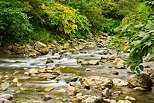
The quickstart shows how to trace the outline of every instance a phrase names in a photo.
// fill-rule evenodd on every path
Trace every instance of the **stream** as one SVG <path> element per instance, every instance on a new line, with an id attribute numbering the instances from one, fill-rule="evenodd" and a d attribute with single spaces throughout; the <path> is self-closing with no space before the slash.
<path id="1" fill-rule="evenodd" d="M 70 103 L 68 99 L 71 99 L 65 92 L 68 87 L 69 87 L 69 83 L 67 82 L 70 78 L 78 76 L 82 78 L 82 77 L 91 76 L 101 76 L 111 78 L 119 78 L 125 80 L 127 80 L 135 74 L 128 73 L 128 68 L 126 69 L 118 69 L 114 68 L 113 63 L 109 61 L 101 62 L 100 61 L 98 65 L 81 65 L 81 63 L 77 63 L 78 58 L 79 59 L 90 60 L 100 60 L 103 55 L 103 57 L 108 56 L 113 56 L 117 57 L 115 50 L 110 49 L 105 47 L 103 48 L 95 46 L 91 48 L 87 48 L 79 50 L 74 53 L 67 51 L 69 52 L 59 53 L 57 50 L 56 52 L 52 50 L 46 55 L 39 56 L 35 57 L 21 58 L 8 57 L 3 55 L 0 55 L 0 77 L 6 77 L 5 81 L 10 81 L 14 78 L 18 78 L 19 80 L 22 84 L 22 86 L 16 87 L 11 86 L 7 90 L 3 91 L 0 91 L 0 93 L 5 93 L 14 94 L 14 99 L 10 102 L 13 103 Z M 118 89 L 123 91 L 124 94 L 130 96 L 137 98 L 134 102 L 133 100 L 132 103 L 154 103 L 154 85 L 151 91 L 137 91 L 133 89 L 126 87 L 121 87 L 114 89 L 116 90 Z M 26 69 L 29 68 L 37 68 L 42 69 L 48 66 L 52 66 L 61 67 L 64 69 L 57 69 L 60 73 L 60 75 L 54 79 L 49 79 L 47 80 L 41 79 L 41 76 L 36 76 L 32 77 L 28 75 L 24 75 Z M 45 92 L 40 89 L 45 88 L 47 87 L 51 87 L 55 88 L 53 90 L 49 92 Z M 53 98 L 52 99 L 48 101 L 43 101 L 44 95 L 49 95 Z M 152 62 L 147 62 L 143 63 L 151 66 L 147 69 L 153 69 L 154 67 L 154 63 Z M 123 53 L 119 55 L 123 58 L 126 58 L 128 55 L 128 53 Z M 46 62 L 48 58 L 52 58 L 53 62 L 51 63 L 46 63 Z M 111 71 L 116 71 L 120 74 L 116 75 L 112 74 Z M 76 81 L 76 85 L 80 85 L 80 81 Z M 88 44 L 92 44 L 96 42 L 91 42 Z M 103 53 L 107 51 L 109 53 Z"/>

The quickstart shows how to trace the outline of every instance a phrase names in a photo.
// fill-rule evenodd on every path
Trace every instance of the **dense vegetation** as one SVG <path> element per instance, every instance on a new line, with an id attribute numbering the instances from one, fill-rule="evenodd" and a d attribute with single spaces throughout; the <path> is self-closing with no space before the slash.
<path id="1" fill-rule="evenodd" d="M 95 35 L 99 32 L 105 32 L 115 36 L 115 38 L 119 38 L 113 41 L 114 45 L 121 51 L 130 50 L 130 56 L 128 60 L 132 70 L 137 70 L 138 72 L 144 68 L 139 64 L 143 62 L 143 57 L 149 55 L 148 60 L 154 60 L 154 48 L 153 50 L 154 44 L 154 21 L 153 8 L 154 2 L 149 0 L 1 0 L 0 3 L 0 44 L 11 43 L 18 43 L 33 42 L 38 40 L 41 41 L 48 42 L 54 39 L 57 39 L 63 42 L 67 41 L 69 39 L 88 38 L 88 35 L 91 34 Z"/>

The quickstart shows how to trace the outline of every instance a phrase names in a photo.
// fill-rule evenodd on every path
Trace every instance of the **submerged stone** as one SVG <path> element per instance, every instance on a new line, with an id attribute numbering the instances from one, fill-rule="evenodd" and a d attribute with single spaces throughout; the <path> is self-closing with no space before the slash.
<path id="1" fill-rule="evenodd" d="M 153 82 L 152 81 L 147 75 L 143 74 L 138 74 L 136 75 L 128 80 L 128 81 L 130 85 L 130 86 L 135 87 L 141 87 L 147 89 L 151 89 L 152 85 L 153 87 Z"/>

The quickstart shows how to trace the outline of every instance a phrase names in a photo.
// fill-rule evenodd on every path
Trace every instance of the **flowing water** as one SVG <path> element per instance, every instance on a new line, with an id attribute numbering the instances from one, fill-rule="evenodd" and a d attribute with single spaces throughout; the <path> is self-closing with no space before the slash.
<path id="1" fill-rule="evenodd" d="M 85 76 L 89 76 L 96 75 L 103 76 L 111 78 L 120 78 L 126 80 L 133 75 L 127 73 L 126 69 L 116 69 L 111 66 L 113 65 L 111 62 L 107 61 L 104 63 L 99 63 L 99 65 L 89 65 L 81 66 L 83 65 L 77 63 L 78 58 L 82 59 L 91 60 L 100 60 L 102 56 L 107 56 L 112 54 L 103 54 L 104 51 L 109 51 L 113 52 L 112 50 L 105 48 L 98 48 L 94 47 L 96 48 L 81 50 L 74 54 L 70 52 L 68 52 L 61 54 L 57 52 L 51 52 L 46 55 L 36 57 L 20 58 L 16 58 L 10 57 L 3 55 L 0 56 L 0 76 L 10 77 L 7 81 L 12 78 L 17 78 L 23 83 L 22 87 L 9 87 L 9 89 L 5 91 L 0 91 L 0 93 L 6 93 L 15 94 L 14 100 L 11 102 L 16 103 L 69 103 L 66 99 L 70 98 L 66 95 L 65 91 L 69 85 L 66 80 L 67 80 L 75 75 L 83 77 Z M 23 75 L 25 71 L 24 67 L 25 68 L 44 68 L 47 66 L 51 66 L 54 65 L 58 66 L 65 67 L 67 68 L 63 69 L 58 70 L 61 72 L 60 76 L 55 79 L 51 80 L 41 80 L 41 77 L 35 77 L 31 78 L 31 76 Z M 154 88 L 150 91 L 143 92 L 141 91 L 136 91 L 132 89 L 125 87 L 121 88 L 118 89 L 121 89 L 126 95 L 130 96 L 135 97 L 137 100 L 132 103 L 154 103 Z M 40 89 L 44 88 L 46 87 L 55 87 L 53 88 L 55 89 L 50 92 L 45 92 Z M 44 94 L 45 95 L 51 95 L 52 97 L 53 98 L 49 101 L 43 101 Z M 46 62 L 48 58 L 53 58 L 54 62 L 46 64 Z M 119 72 L 119 75 L 115 75 L 111 74 L 112 69 L 114 72 L 115 70 Z M 151 70 L 152 68 L 153 70 L 154 66 L 153 62 L 148 62 L 148 65 L 151 65 Z M 123 58 L 127 57 L 128 54 L 120 54 Z M 20 92 L 22 88 L 26 88 L 29 90 Z M 91 70 L 92 71 L 86 71 L 87 68 Z M 114 53 L 111 55 L 116 56 Z M 80 84 L 79 80 L 77 83 Z M 16 73 L 14 72 L 19 71 Z"/>

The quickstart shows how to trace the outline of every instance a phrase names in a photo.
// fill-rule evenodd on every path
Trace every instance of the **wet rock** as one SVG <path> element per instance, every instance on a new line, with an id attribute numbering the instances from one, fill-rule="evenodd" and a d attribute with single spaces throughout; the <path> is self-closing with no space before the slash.
<path id="1" fill-rule="evenodd" d="M 102 93 L 104 95 L 102 96 L 109 97 L 111 96 L 111 90 L 110 92 L 109 88 L 105 88 Z"/>
<path id="2" fill-rule="evenodd" d="M 88 95 L 85 95 L 80 98 L 77 98 L 72 100 L 72 103 L 102 103 L 103 101 L 103 99 L 101 97 Z"/>
<path id="3" fill-rule="evenodd" d="M 54 79 L 60 75 L 58 72 L 54 72 L 52 73 L 47 73 L 42 75 L 42 77 L 44 77 L 46 79 Z"/>
<path id="4" fill-rule="evenodd" d="M 114 96 L 119 96 L 123 94 L 122 91 L 115 91 L 111 94 Z"/>
<path id="5" fill-rule="evenodd" d="M 111 71 L 111 74 L 116 75 L 120 74 L 119 73 L 118 71 Z"/>
<path id="6" fill-rule="evenodd" d="M 53 98 L 49 95 L 45 95 L 43 98 L 44 101 L 47 101 L 52 99 Z"/>
<path id="7" fill-rule="evenodd" d="M 99 63 L 99 61 L 97 60 L 90 60 L 88 63 L 88 64 L 93 65 L 98 65 Z"/>
<path id="8" fill-rule="evenodd" d="M 137 87 L 133 88 L 134 90 L 145 91 L 147 89 L 140 87 Z"/>
<path id="9" fill-rule="evenodd" d="M 13 95 L 9 94 L 2 94 L 1 93 L 0 98 L 3 98 L 7 100 L 12 100 L 13 99 Z"/>
<path id="10" fill-rule="evenodd" d="M 18 83 L 18 78 L 15 78 L 11 81 L 14 83 Z"/>
<path id="11" fill-rule="evenodd" d="M 106 102 L 109 103 L 117 103 L 116 100 L 108 99 L 103 99 L 105 102 L 106 103 Z"/>
<path id="12" fill-rule="evenodd" d="M 135 98 L 128 96 L 126 96 L 125 99 L 127 100 L 131 100 L 132 101 L 137 100 Z"/>
<path id="13" fill-rule="evenodd" d="M 82 63 L 83 59 L 79 59 L 81 58 L 77 59 L 77 63 Z"/>
<path id="14" fill-rule="evenodd" d="M 141 87 L 147 89 L 151 89 L 152 85 L 153 87 L 153 82 L 152 81 L 149 77 L 144 74 L 138 74 L 136 75 L 128 80 L 128 81 L 130 85 L 130 86 L 135 87 Z"/>
<path id="15" fill-rule="evenodd" d="M 38 74 L 39 72 L 39 70 L 37 69 L 31 68 L 33 69 L 29 69 L 28 73 L 31 74 Z"/>
<path id="16" fill-rule="evenodd" d="M 90 95 L 100 97 L 102 97 L 102 91 L 94 88 L 92 88 L 89 90 L 85 89 L 87 90 L 82 90 L 82 93 L 81 91 L 82 95 Z M 79 94 L 79 93 L 78 92 L 78 94 Z"/>
<path id="17" fill-rule="evenodd" d="M 80 103 L 99 103 L 103 102 L 102 98 L 100 97 L 87 95 L 84 95 L 82 98 L 82 102 Z"/>
<path id="18" fill-rule="evenodd" d="M 67 95 L 72 96 L 76 95 L 76 88 L 72 86 L 69 86 L 66 91 Z"/>
<path id="19" fill-rule="evenodd" d="M 87 61 L 83 61 L 82 60 L 81 65 L 89 65 L 89 62 Z"/>
<path id="20" fill-rule="evenodd" d="M 50 63 L 54 63 L 53 59 L 52 58 L 48 58 L 46 62 L 46 64 Z"/>
<path id="21" fill-rule="evenodd" d="M 85 71 L 92 71 L 92 68 L 86 68 Z"/>
<path id="22" fill-rule="evenodd" d="M 84 87 L 88 88 L 92 88 L 103 89 L 107 87 L 109 87 L 109 88 L 113 86 L 113 81 L 110 79 L 105 77 L 95 76 L 90 76 L 88 77 L 84 77 L 83 80 L 82 85 L 83 83 Z"/>
<path id="23" fill-rule="evenodd" d="M 42 54 L 47 54 L 49 51 L 49 49 L 46 44 L 45 44 L 41 42 L 37 41 L 34 45 L 34 49 L 41 53 Z"/>
<path id="24" fill-rule="evenodd" d="M 116 103 L 133 103 L 131 101 L 127 100 L 120 100 Z"/>
<path id="25" fill-rule="evenodd" d="M 119 79 L 115 78 L 117 79 L 114 79 L 112 80 L 115 86 L 121 87 L 124 86 L 128 86 L 129 83 L 126 81 Z"/>
<path id="26" fill-rule="evenodd" d="M 115 60 L 116 58 L 116 57 L 112 55 L 107 57 L 109 58 L 107 59 L 111 60 Z"/>
<path id="27" fill-rule="evenodd" d="M 10 101 L 6 99 L 2 98 L 0 98 L 0 103 L 10 103 Z"/>
<path id="28" fill-rule="evenodd" d="M 0 89 L 2 91 L 4 91 L 8 89 L 10 85 L 10 83 L 9 82 L 5 82 L 1 84 Z"/>
<path id="29" fill-rule="evenodd" d="M 118 69 L 124 69 L 125 67 L 124 62 L 125 64 L 125 61 L 119 58 L 117 58 L 112 62 L 117 65 L 115 67 Z"/>
<path id="30" fill-rule="evenodd" d="M 49 92 L 55 88 L 53 87 L 46 87 L 48 88 L 44 88 L 44 90 L 45 92 Z"/>

